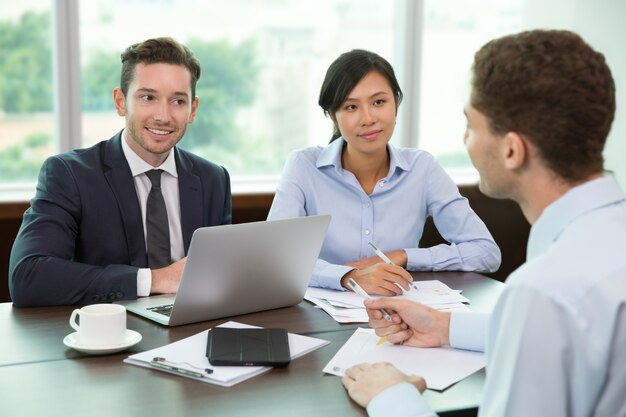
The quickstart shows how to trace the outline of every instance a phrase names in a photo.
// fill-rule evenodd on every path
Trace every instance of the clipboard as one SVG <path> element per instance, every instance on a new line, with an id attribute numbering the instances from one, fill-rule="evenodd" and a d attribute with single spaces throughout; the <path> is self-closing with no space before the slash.
<path id="1" fill-rule="evenodd" d="M 224 327 L 229 328 L 258 328 L 245 324 L 229 321 L 215 328 L 203 331 L 194 335 L 157 348 L 134 354 L 123 360 L 125 363 L 198 381 L 228 387 L 232 386 L 255 376 L 259 375 L 272 369 L 268 366 L 211 366 L 206 355 L 206 351 L 208 334 L 218 328 Z M 291 358 L 293 360 L 322 347 L 329 344 L 329 341 L 312 337 L 289 333 L 288 337 L 290 346 Z"/>

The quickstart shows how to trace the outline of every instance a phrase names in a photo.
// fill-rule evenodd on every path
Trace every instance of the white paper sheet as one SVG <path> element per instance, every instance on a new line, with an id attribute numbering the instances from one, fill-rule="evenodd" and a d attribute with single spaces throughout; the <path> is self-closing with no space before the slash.
<path id="1" fill-rule="evenodd" d="M 327 300 L 306 295 L 305 294 L 305 299 L 313 303 L 318 307 L 327 313 L 336 321 L 340 323 L 368 323 L 368 317 L 365 308 L 345 308 L 337 307 Z"/>
<path id="2" fill-rule="evenodd" d="M 368 323 L 368 317 L 363 304 L 363 297 L 351 291 L 340 291 L 309 287 L 304 298 L 321 308 L 339 323 Z M 443 283 L 437 280 L 413 281 L 411 290 L 395 297 L 402 299 L 409 299 L 429 306 L 438 310 L 471 310 L 463 303 L 469 303 L 468 299 L 462 295 L 460 291 L 451 289 Z M 372 298 L 379 298 L 380 296 L 373 295 Z"/>
<path id="3" fill-rule="evenodd" d="M 434 304 L 435 305 L 465 303 L 469 303 L 469 300 L 461 294 L 461 291 L 451 289 L 443 283 L 437 280 L 431 280 L 429 281 L 414 281 L 411 289 L 396 297 L 402 299 L 408 299 L 428 305 Z M 357 294 L 351 291 L 340 291 L 328 289 L 309 287 L 305 294 L 309 296 L 334 301 L 356 307 L 363 307 L 363 298 Z M 372 298 L 379 298 L 382 296 L 371 295 Z"/>
<path id="4" fill-rule="evenodd" d="M 372 363 L 384 361 L 391 363 L 404 373 L 422 376 L 426 380 L 428 389 L 441 391 L 485 367 L 484 353 L 454 349 L 449 347 L 435 348 L 417 348 L 383 342 L 375 333 L 373 329 L 358 328 L 326 366 L 323 372 L 339 376 L 343 376 L 346 369 L 361 363 Z"/>
<path id="5" fill-rule="evenodd" d="M 209 329 L 200 333 L 164 346 L 129 356 L 123 362 L 165 372 L 203 382 L 229 387 L 250 378 L 272 369 L 271 367 L 229 366 L 211 366 L 206 355 L 206 346 Z M 292 360 L 330 343 L 325 340 L 289 333 L 289 343 Z M 196 372 L 200 369 L 208 368 L 213 370 L 213 374 L 203 377 L 196 377 L 153 367 L 149 363 L 156 357 L 161 357 L 166 359 L 168 363 L 173 363 L 179 368 Z M 253 326 L 230 321 L 219 327 L 240 328 L 253 328 Z"/>

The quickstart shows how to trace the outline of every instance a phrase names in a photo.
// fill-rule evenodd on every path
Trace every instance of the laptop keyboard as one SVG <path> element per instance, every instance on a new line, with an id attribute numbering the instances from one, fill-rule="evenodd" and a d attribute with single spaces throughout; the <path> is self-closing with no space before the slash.
<path id="1" fill-rule="evenodd" d="M 167 304 L 169 305 L 165 305 L 148 308 L 148 310 L 161 314 L 162 314 L 169 317 L 171 315 L 172 307 L 173 309 L 173 304 Z"/>

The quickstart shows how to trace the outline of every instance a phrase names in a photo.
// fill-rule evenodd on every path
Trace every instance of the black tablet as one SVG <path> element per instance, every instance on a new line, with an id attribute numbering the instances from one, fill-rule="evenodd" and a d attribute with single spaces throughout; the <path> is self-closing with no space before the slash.
<path id="1" fill-rule="evenodd" d="M 208 332 L 206 355 L 213 366 L 275 366 L 280 367 L 288 365 L 291 359 L 287 331 L 281 328 L 233 328 L 215 327 Z"/>

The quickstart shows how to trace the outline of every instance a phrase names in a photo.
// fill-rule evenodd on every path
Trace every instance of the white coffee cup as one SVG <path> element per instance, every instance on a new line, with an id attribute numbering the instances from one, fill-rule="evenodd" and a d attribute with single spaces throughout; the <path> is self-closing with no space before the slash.
<path id="1" fill-rule="evenodd" d="M 77 342 L 84 346 L 93 347 L 104 347 L 115 346 L 123 343 L 126 330 L 126 307 L 115 304 L 95 304 L 76 309 L 72 313 L 69 322 L 72 328 L 77 331 Z M 75 320 L 79 316 L 79 323 Z"/>

